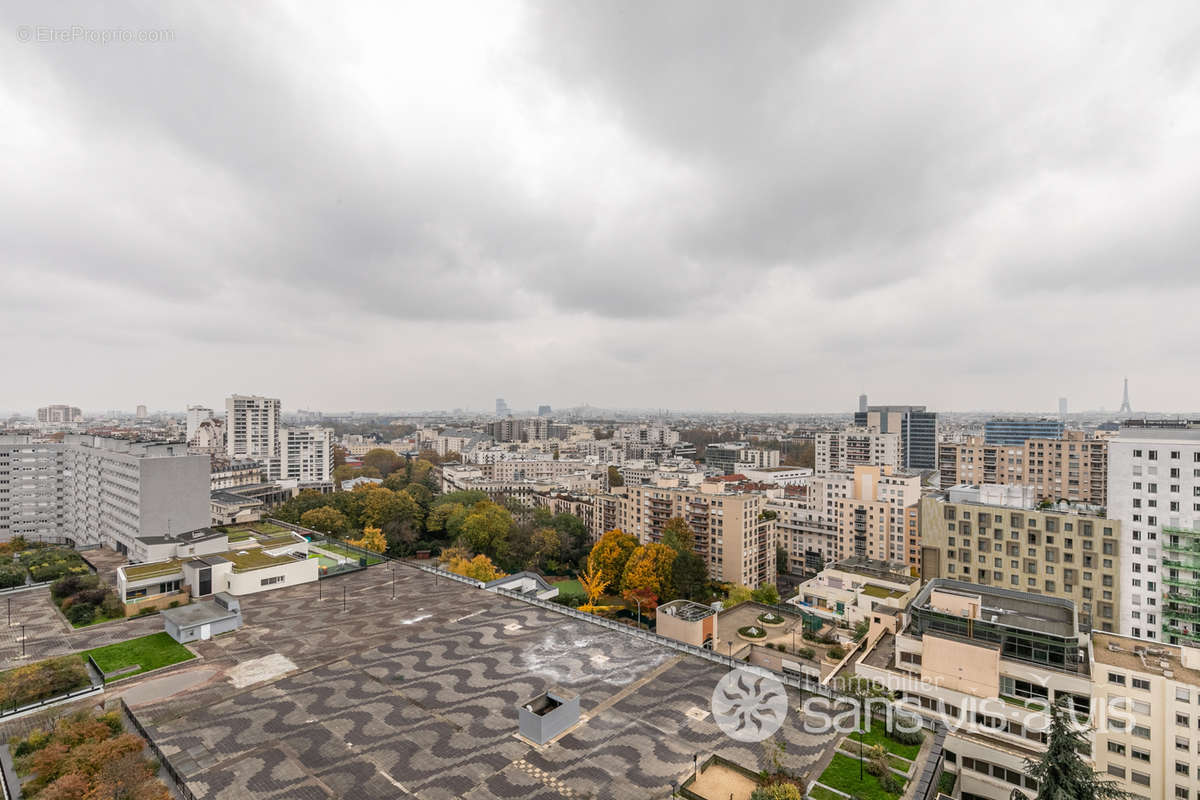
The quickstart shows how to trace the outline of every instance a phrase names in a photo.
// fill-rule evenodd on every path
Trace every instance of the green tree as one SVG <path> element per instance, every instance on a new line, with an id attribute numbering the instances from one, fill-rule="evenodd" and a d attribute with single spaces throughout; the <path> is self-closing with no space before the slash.
<path id="1" fill-rule="evenodd" d="M 562 553 L 563 545 L 562 535 L 554 527 L 545 527 L 535 530 L 532 536 L 532 554 L 529 560 L 529 566 L 542 570 L 548 562 L 556 561 Z"/>
<path id="2" fill-rule="evenodd" d="M 464 545 L 475 552 L 503 558 L 507 554 L 509 533 L 513 523 L 511 515 L 507 510 L 493 502 L 486 500 L 478 503 L 469 510 L 462 522 L 458 535 Z"/>
<path id="3" fill-rule="evenodd" d="M 624 486 L 624 481 L 618 467 L 609 465 L 608 470 L 608 481 L 610 488 Z"/>
<path id="4" fill-rule="evenodd" d="M 786 574 L 789 570 L 789 554 L 786 547 L 780 545 L 776 547 L 777 569 L 777 574 Z"/>
<path id="5" fill-rule="evenodd" d="M 661 599 L 671 586 L 671 568 L 677 553 L 669 547 L 661 543 L 650 543 L 636 548 L 628 558 L 621 580 L 621 591 L 628 593 L 646 591 Z"/>
<path id="6" fill-rule="evenodd" d="M 624 573 L 626 562 L 638 545 L 637 538 L 618 529 L 614 529 L 605 533 L 592 548 L 588 557 L 588 566 L 591 571 L 598 574 L 603 581 L 610 586 L 618 586 Z"/>
<path id="7" fill-rule="evenodd" d="M 751 794 L 749 800 L 802 800 L 803 796 L 795 784 L 789 783 L 778 783 L 758 787 Z"/>
<path id="8" fill-rule="evenodd" d="M 338 534 L 348 529 L 348 520 L 343 513 L 329 506 L 323 506 L 303 512 L 299 519 L 299 524 L 309 529 L 325 533 Z"/>
<path id="9" fill-rule="evenodd" d="M 461 503 L 454 502 L 435 505 L 425 519 L 426 531 L 431 534 L 446 533 L 452 537 L 456 536 L 462 520 L 466 515 L 467 508 Z M 450 521 L 455 518 L 455 523 L 452 531 Z"/>
<path id="10" fill-rule="evenodd" d="M 1081 757 L 1081 752 L 1087 752 L 1089 742 L 1083 731 L 1071 725 L 1069 699 L 1064 697 L 1047 709 L 1050 716 L 1047 747 L 1039 760 L 1026 760 L 1026 774 L 1038 782 L 1036 800 L 1124 800 L 1133 796 L 1120 789 L 1117 783 L 1096 771 Z M 1027 796 L 1019 790 L 1013 790 L 1012 797 L 1027 800 Z"/>
<path id="11" fill-rule="evenodd" d="M 751 599 L 757 602 L 772 605 L 780 603 L 780 596 L 777 587 L 772 584 L 766 584 L 751 592 Z"/>
<path id="12" fill-rule="evenodd" d="M 677 553 L 690 552 L 694 549 L 694 538 L 693 531 L 683 518 L 673 517 L 664 524 L 661 537 L 662 544 L 666 545 Z"/>
<path id="13" fill-rule="evenodd" d="M 380 476 L 385 478 L 398 469 L 404 466 L 405 462 L 401 456 L 389 449 L 375 448 L 367 452 L 362 459 L 364 467 L 371 467 L 378 470 Z"/>
<path id="14" fill-rule="evenodd" d="M 363 506 L 361 514 L 361 520 L 364 526 L 383 528 L 400 521 L 411 521 L 417 517 L 417 505 L 409 495 L 404 492 L 397 492 L 378 486 L 359 486 L 354 491 L 363 495 Z"/>
<path id="15" fill-rule="evenodd" d="M 672 587 L 671 594 L 672 598 L 683 598 L 703 602 L 708 598 L 708 581 L 709 577 L 707 564 L 702 557 L 692 552 L 678 552 L 672 564 Z"/>
<path id="16" fill-rule="evenodd" d="M 733 585 L 728 591 L 724 603 L 725 608 L 731 608 L 748 601 L 752 599 L 752 590 L 745 586 L 741 585 Z"/>

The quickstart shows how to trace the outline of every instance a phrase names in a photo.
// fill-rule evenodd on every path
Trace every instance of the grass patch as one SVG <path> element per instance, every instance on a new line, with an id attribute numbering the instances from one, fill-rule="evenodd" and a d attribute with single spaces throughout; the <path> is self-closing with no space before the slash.
<path id="1" fill-rule="evenodd" d="M 807 795 L 812 800 L 846 800 L 846 798 L 822 786 L 814 785 Z"/>
<path id="2" fill-rule="evenodd" d="M 894 800 L 901 795 L 884 791 L 878 780 L 864 771 L 860 780 L 860 765 L 859 761 L 841 753 L 835 753 L 831 762 L 818 780 L 825 785 L 865 800 Z M 901 783 L 906 784 L 905 779 L 896 776 Z"/>
<path id="3" fill-rule="evenodd" d="M 357 561 L 363 554 L 351 550 L 339 544 L 328 542 L 313 545 L 331 553 Z M 367 564 L 370 566 L 382 563 L 383 559 L 376 555 L 367 555 Z"/>
<path id="4" fill-rule="evenodd" d="M 881 745 L 890 752 L 912 761 L 915 760 L 920 750 L 920 743 L 912 745 L 904 744 L 888 736 L 884 727 L 885 723 L 879 720 L 872 720 L 870 729 L 862 733 L 862 740 L 865 746 L 870 747 L 876 745 Z M 860 733 L 856 732 L 847 736 L 857 744 L 859 740 Z M 921 734 L 923 739 L 924 734 L 922 730 Z"/>
<path id="5" fill-rule="evenodd" d="M 871 584 L 867 584 L 862 588 L 862 593 L 872 597 L 894 599 L 902 596 L 905 593 L 895 590 L 893 590 Z"/>
<path id="6" fill-rule="evenodd" d="M 227 536 L 229 542 L 236 542 L 245 541 L 253 538 L 252 533 L 248 530 L 243 529 L 243 530 L 228 532 Z"/>
<path id="7" fill-rule="evenodd" d="M 584 591 L 580 581 L 573 579 L 566 579 L 553 582 L 552 585 L 559 589 L 560 594 L 568 594 L 583 595 Z"/>
<path id="8" fill-rule="evenodd" d="M 174 640 L 164 631 L 128 641 L 109 645 L 85 651 L 82 655 L 91 657 L 102 671 L 107 674 L 138 664 L 139 669 L 120 676 L 118 680 L 191 659 L 195 657 L 189 650 Z"/>
<path id="9" fill-rule="evenodd" d="M 943 794 L 951 795 L 956 779 L 956 774 L 943 771 L 940 776 L 938 782 L 938 791 Z"/>
<path id="10" fill-rule="evenodd" d="M 260 522 L 252 524 L 253 529 L 263 534 L 272 534 L 290 532 L 290 529 L 271 523 Z"/>

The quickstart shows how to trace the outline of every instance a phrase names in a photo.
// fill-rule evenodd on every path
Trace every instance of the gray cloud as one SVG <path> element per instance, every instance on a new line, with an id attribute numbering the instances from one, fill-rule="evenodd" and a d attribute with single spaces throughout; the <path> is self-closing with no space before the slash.
<path id="1" fill-rule="evenodd" d="M 1174 316 L 1193 339 L 1200 164 L 1195 160 L 1200 12 L 1186 2 L 1147 9 L 1118 4 L 1070 6 L 771 2 L 740 8 L 713 2 L 554 2 L 476 9 L 415 5 L 307 13 L 285 6 L 7 4 L 0 12 L 5 29 L 33 25 L 172 30 L 174 39 L 159 44 L 11 43 L 0 49 L 2 309 L 18 330 L 14 349 L 37 390 L 0 404 L 30 408 L 51 388 L 81 404 L 118 405 L 125 388 L 97 375 L 59 379 L 37 327 L 49 323 L 92 363 L 121 357 L 133 341 L 174 405 L 214 398 L 254 380 L 275 384 L 295 404 L 392 408 L 484 404 L 507 383 L 522 385 L 534 402 L 798 409 L 844 407 L 859 390 L 877 385 L 921 403 L 1049 408 L 1059 393 L 1089 394 L 1097 365 L 1145 359 L 1106 321 Z M 287 376 L 265 377 L 239 347 L 247 344 Z M 187 360 L 232 359 L 234 374 L 197 371 Z M 314 364 L 341 377 L 315 387 L 302 376 Z M 747 393 L 738 383 L 748 369 L 773 376 Z M 1180 370 L 1143 364 L 1146 382 Z M 555 364 L 574 365 L 565 387 Z"/>

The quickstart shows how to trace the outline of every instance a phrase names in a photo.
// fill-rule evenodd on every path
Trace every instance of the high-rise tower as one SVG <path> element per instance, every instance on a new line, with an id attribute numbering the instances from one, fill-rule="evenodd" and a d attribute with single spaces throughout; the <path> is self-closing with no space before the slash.
<path id="1" fill-rule="evenodd" d="M 1131 414 L 1133 413 L 1130 405 L 1128 387 L 1128 379 L 1127 376 L 1124 380 L 1124 387 L 1122 403 L 1118 412 L 1120 414 Z"/>

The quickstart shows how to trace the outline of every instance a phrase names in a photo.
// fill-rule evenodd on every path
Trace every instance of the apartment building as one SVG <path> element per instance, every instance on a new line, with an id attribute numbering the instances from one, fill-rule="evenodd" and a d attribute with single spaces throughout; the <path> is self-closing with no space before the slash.
<path id="1" fill-rule="evenodd" d="M 680 441 L 679 433 L 667 426 L 658 424 L 640 424 L 638 425 L 623 425 L 616 428 L 613 435 L 613 440 L 622 444 L 634 444 L 667 447 L 671 447 Z"/>
<path id="2" fill-rule="evenodd" d="M 920 502 L 920 473 L 895 470 L 891 467 L 856 466 L 853 470 L 833 473 L 822 479 L 825 484 L 825 513 L 838 535 L 838 560 L 854 557 L 893 561 L 909 561 L 909 540 L 911 536 L 909 517 L 906 510 Z"/>
<path id="3" fill-rule="evenodd" d="M 768 492 L 767 510 L 776 514 L 777 542 L 787 551 L 788 563 L 785 568 L 791 573 L 810 575 L 821 571 L 825 565 L 837 559 L 839 551 L 839 537 L 837 528 L 826 513 L 825 482 L 819 478 Z"/>
<path id="4" fill-rule="evenodd" d="M 814 438 L 815 460 L 815 473 L 822 476 L 832 471 L 848 470 L 859 465 L 867 465 L 899 467 L 901 458 L 900 433 L 882 433 L 863 427 L 853 427 L 841 431 L 817 433 Z"/>
<path id="5" fill-rule="evenodd" d="M 211 418 L 199 422 L 194 433 L 188 436 L 187 441 L 190 452 L 213 455 L 224 455 L 227 451 L 226 429 L 223 419 Z"/>
<path id="6" fill-rule="evenodd" d="M 923 497 L 920 502 L 921 576 L 926 580 L 942 578 L 1044 595 L 1072 601 L 1085 630 L 1093 628 L 1114 633 L 1118 627 L 1121 593 L 1121 522 L 1077 513 L 1035 510 L 981 501 L 979 489 L 956 490 Z"/>
<path id="7" fill-rule="evenodd" d="M 268 476 L 271 481 L 297 481 L 301 483 L 322 483 L 330 481 L 334 463 L 333 440 L 333 429 L 316 426 L 307 426 L 302 428 L 280 428 L 278 434 L 278 456 L 267 459 Z"/>
<path id="8" fill-rule="evenodd" d="M 1106 709 L 1104 722 L 1095 726 L 1093 754 L 1096 769 L 1118 782 L 1120 788 L 1137 800 L 1168 798 L 1192 800 L 1200 796 L 1200 649 L 1151 643 L 1128 637 L 1095 633 L 1091 653 L 1092 693 L 1096 707 Z"/>
<path id="9" fill-rule="evenodd" d="M 854 416 L 854 426 L 863 427 L 875 432 L 900 434 L 900 466 L 906 469 L 921 470 L 932 470 L 937 468 L 937 416 L 935 412 L 927 411 L 925 406 L 869 406 L 866 411 L 857 411 Z"/>
<path id="10" fill-rule="evenodd" d="M 717 474 L 736 474 L 742 469 L 760 469 L 780 466 L 780 451 L 750 447 L 749 442 L 723 442 L 709 445 L 705 448 L 705 463 L 710 472 L 715 470 Z"/>
<path id="11" fill-rule="evenodd" d="M 189 454 L 182 444 L 144 443 L 69 433 L 62 442 L 34 443 L 29 435 L 0 435 L 0 540 L 19 535 L 31 537 L 63 537 L 78 545 L 103 544 L 135 558 L 146 548 L 139 541 L 171 531 L 193 530 L 209 525 L 209 456 Z"/>
<path id="12" fill-rule="evenodd" d="M 855 660 L 854 671 L 893 690 L 899 708 L 920 715 L 929 725 L 936 721 L 949 728 L 944 744 L 947 770 L 956 773 L 954 796 L 970 800 L 1010 800 L 1014 788 L 1035 797 L 1038 786 L 1025 767 L 1026 759 L 1037 759 L 1045 751 L 1045 716 L 1036 702 L 1054 702 L 1061 698 L 1085 714 L 1089 711 L 1091 687 L 1088 633 L 1079 627 L 1074 608 L 1068 600 L 937 578 L 924 585 L 904 615 L 872 615 L 887 624 L 873 626 L 864 654 Z"/>
<path id="13" fill-rule="evenodd" d="M 982 437 L 970 436 L 963 442 L 940 442 L 938 448 L 938 464 L 940 484 L 942 488 L 966 484 L 999 484 L 1010 485 L 1023 483 L 1025 476 L 1025 444 L 1016 446 L 989 444 Z"/>
<path id="14" fill-rule="evenodd" d="M 38 408 L 36 414 L 38 422 L 46 425 L 55 424 L 71 424 L 82 421 L 82 413 L 80 408 L 67 405 L 56 404 Z"/>
<path id="15" fill-rule="evenodd" d="M 199 405 L 189 405 L 186 410 L 186 441 L 191 443 L 201 423 L 214 417 L 214 413 L 212 409 Z"/>
<path id="16" fill-rule="evenodd" d="M 693 530 L 696 552 L 707 560 L 710 575 L 715 579 L 756 587 L 774 583 L 776 574 L 775 521 L 765 514 L 767 497 L 760 493 L 734 493 L 718 482 L 706 482 L 696 489 L 671 486 L 629 486 L 616 488 L 612 495 L 617 498 L 616 527 L 635 536 L 643 543 L 660 541 L 664 524 L 673 517 L 683 518 Z"/>
<path id="17" fill-rule="evenodd" d="M 1120 546 L 1122 595 L 1120 634 L 1184 645 L 1200 643 L 1196 628 L 1200 618 L 1200 451 L 1200 421 L 1168 420 L 1144 420 L 1122 423 L 1117 436 L 1108 441 L 1108 517 L 1121 523 L 1123 532 Z"/>
<path id="18" fill-rule="evenodd" d="M 224 459 L 213 459 L 210 469 L 210 491 L 218 491 L 234 489 L 261 484 L 264 480 L 264 466 L 261 462 L 251 459 L 232 460 Z"/>
<path id="19" fill-rule="evenodd" d="M 965 442 L 941 442 L 938 447 L 940 485 L 945 488 L 962 484 L 1034 485 L 1038 499 L 1063 500 L 1072 503 L 1084 503 L 1104 507 L 1107 503 L 1108 443 L 1106 439 L 1088 435 L 1080 431 L 1064 431 L 1061 438 L 1047 439 L 1028 439 L 1022 445 L 1008 444 L 991 444 L 979 437 L 968 437 Z"/>
<path id="20" fill-rule="evenodd" d="M 226 422 L 227 454 L 231 459 L 246 458 L 266 459 L 280 457 L 279 438 L 281 404 L 279 399 L 258 396 L 234 395 L 226 399 Z"/>
<path id="21" fill-rule="evenodd" d="M 1065 423 L 1060 419 L 992 419 L 985 422 L 985 440 L 988 444 L 1005 445 L 1022 445 L 1029 439 L 1054 439 L 1062 437 Z"/>

